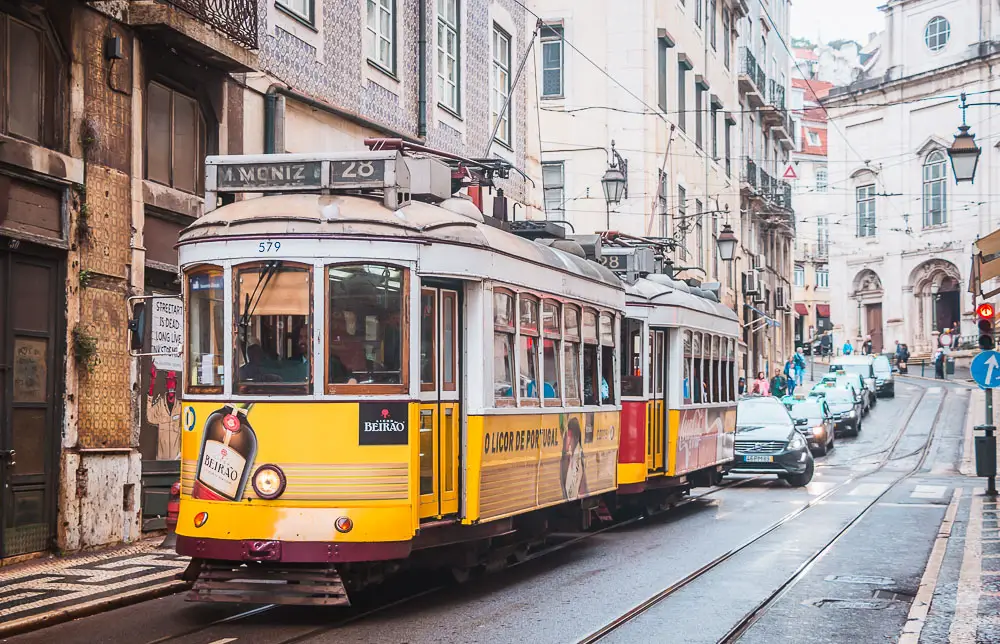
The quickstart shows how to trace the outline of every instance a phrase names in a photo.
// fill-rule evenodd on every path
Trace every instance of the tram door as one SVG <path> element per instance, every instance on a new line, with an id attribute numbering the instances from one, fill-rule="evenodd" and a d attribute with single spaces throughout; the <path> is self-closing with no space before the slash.
<path id="1" fill-rule="evenodd" d="M 421 288 L 420 317 L 420 367 L 421 385 L 419 458 L 420 468 L 420 519 L 442 516 L 458 513 L 460 412 L 459 405 L 459 335 L 460 323 L 458 285 L 449 287 L 430 285 Z"/>
<path id="2" fill-rule="evenodd" d="M 666 409 L 664 392 L 665 368 L 665 357 L 664 353 L 665 341 L 665 332 L 661 330 L 652 330 L 650 334 L 650 367 L 649 371 L 650 385 L 650 395 L 647 407 L 647 417 L 646 421 L 647 433 L 647 466 L 650 471 L 662 471 L 664 467 L 664 460 L 666 437 Z"/>

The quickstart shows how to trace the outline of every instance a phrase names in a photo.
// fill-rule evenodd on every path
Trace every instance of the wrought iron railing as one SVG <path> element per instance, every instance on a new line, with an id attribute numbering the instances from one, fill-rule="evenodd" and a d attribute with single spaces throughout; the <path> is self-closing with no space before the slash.
<path id="1" fill-rule="evenodd" d="M 758 186 L 758 170 L 757 166 L 753 160 L 749 159 L 746 160 L 745 177 L 746 182 L 755 188 Z"/>
<path id="2" fill-rule="evenodd" d="M 768 102 L 779 110 L 784 111 L 785 107 L 785 88 L 778 82 L 772 79 L 769 83 L 769 95 Z"/>
<path id="3" fill-rule="evenodd" d="M 757 73 L 759 69 L 756 59 L 748 47 L 742 47 L 742 54 L 740 60 L 740 73 L 749 76 L 752 81 L 756 82 Z"/>
<path id="4" fill-rule="evenodd" d="M 782 181 L 781 184 L 782 206 L 788 210 L 792 210 L 792 189 L 790 184 L 786 182 Z"/>
<path id="5" fill-rule="evenodd" d="M 764 94 L 766 91 L 766 85 L 767 79 L 763 69 L 759 65 L 757 69 L 757 74 L 755 83 L 763 99 Z"/>
<path id="6" fill-rule="evenodd" d="M 189 13 L 193 16 L 220 31 L 236 42 L 250 49 L 258 49 L 258 23 L 257 4 L 256 0 L 165 0 L 170 4 Z"/>

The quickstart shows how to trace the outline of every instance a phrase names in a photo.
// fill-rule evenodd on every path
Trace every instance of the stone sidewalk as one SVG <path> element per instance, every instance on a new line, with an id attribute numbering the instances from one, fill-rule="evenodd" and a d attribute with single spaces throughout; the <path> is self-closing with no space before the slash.
<path id="1" fill-rule="evenodd" d="M 159 537 L 116 548 L 64 557 L 51 557 L 0 568 L 0 637 L 7 636 L 182 590 L 188 585 L 178 578 L 190 560 L 178 555 L 171 549 L 158 548 L 163 539 Z"/>

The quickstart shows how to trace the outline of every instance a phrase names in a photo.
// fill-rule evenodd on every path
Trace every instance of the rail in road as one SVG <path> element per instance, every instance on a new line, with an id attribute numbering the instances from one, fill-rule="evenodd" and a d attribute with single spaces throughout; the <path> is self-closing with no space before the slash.
<path id="1" fill-rule="evenodd" d="M 811 568 L 814 563 L 828 552 L 887 494 L 899 484 L 919 472 L 925 461 L 934 437 L 949 390 L 944 388 L 926 439 L 918 449 L 899 455 L 895 454 L 913 419 L 914 414 L 927 393 L 927 387 L 921 387 L 918 397 L 911 403 L 899 428 L 886 447 L 871 453 L 861 455 L 852 460 L 859 461 L 872 456 L 879 456 L 878 461 L 869 469 L 848 478 L 764 528 L 745 541 L 659 591 L 580 640 L 580 644 L 589 644 L 600 641 L 670 597 L 703 577 L 709 572 L 746 550 L 783 526 L 795 520 L 834 494 L 859 481 L 880 472 L 892 462 L 919 454 L 919 458 L 914 466 L 891 481 L 885 489 L 862 507 L 861 511 L 819 548 L 813 551 L 789 577 L 748 612 L 719 640 L 720 644 L 736 642 L 751 627 Z"/>

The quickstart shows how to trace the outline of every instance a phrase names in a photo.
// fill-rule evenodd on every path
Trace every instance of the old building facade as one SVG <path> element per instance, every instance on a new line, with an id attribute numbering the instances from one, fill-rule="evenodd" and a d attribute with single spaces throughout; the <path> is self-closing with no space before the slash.
<path id="1" fill-rule="evenodd" d="M 914 354 L 932 352 L 941 329 L 958 327 L 961 335 L 975 334 L 972 299 L 967 289 L 972 241 L 996 229 L 993 194 L 998 180 L 994 144 L 997 136 L 990 107 L 969 107 L 966 118 L 983 150 L 974 184 L 955 184 L 946 152 L 962 119 L 957 94 L 967 92 L 970 102 L 989 102 L 997 84 L 991 71 L 1000 57 L 994 45 L 1000 28 L 995 4 L 977 0 L 922 0 L 910 2 L 891 2 L 886 5 L 886 30 L 876 64 L 865 78 L 849 86 L 833 89 L 825 103 L 830 110 L 829 185 L 837 190 L 840 217 L 831 228 L 830 272 L 842 276 L 846 287 L 831 292 L 832 319 L 839 341 L 859 342 L 870 336 L 876 348 L 892 348 L 896 341 L 907 343 Z"/>
<path id="2" fill-rule="evenodd" d="M 780 1 L 772 3 L 750 3 L 748 19 L 739 26 L 738 83 L 740 106 L 740 174 L 742 229 L 739 238 L 744 259 L 740 267 L 745 327 L 744 340 L 748 348 L 747 373 L 762 371 L 769 373 L 793 352 L 792 274 L 793 242 L 795 227 L 791 185 L 784 179 L 794 141 L 794 126 L 788 107 L 791 60 L 788 34 L 790 3 Z"/>

